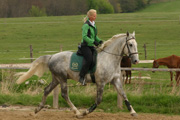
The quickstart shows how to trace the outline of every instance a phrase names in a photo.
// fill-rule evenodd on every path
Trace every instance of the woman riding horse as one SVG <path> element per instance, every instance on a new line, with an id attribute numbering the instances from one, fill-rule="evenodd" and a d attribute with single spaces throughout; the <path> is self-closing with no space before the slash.
<path id="1" fill-rule="evenodd" d="M 82 28 L 82 36 L 81 47 L 79 48 L 84 58 L 84 60 L 82 68 L 79 75 L 80 76 L 79 81 L 82 85 L 85 85 L 85 75 L 87 74 L 90 67 L 92 63 L 93 59 L 93 54 L 95 54 L 96 50 L 94 47 L 94 45 L 98 46 L 98 45 L 103 43 L 99 38 L 97 35 L 97 29 L 95 24 L 95 20 L 97 15 L 96 10 L 92 9 L 90 9 L 87 13 L 87 17 L 85 17 L 84 22 L 85 22 Z"/>

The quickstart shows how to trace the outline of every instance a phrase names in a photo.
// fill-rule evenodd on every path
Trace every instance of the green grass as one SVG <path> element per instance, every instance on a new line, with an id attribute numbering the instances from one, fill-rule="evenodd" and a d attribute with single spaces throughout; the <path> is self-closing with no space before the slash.
<path id="1" fill-rule="evenodd" d="M 138 96 L 130 95 L 128 94 L 129 101 L 130 101 L 137 113 L 156 113 L 163 114 L 180 115 L 179 111 L 180 111 L 179 105 L 180 105 L 179 101 L 180 97 L 179 96 L 159 95 L 150 95 L 152 96 L 146 95 Z M 41 100 L 42 95 L 36 95 L 34 96 L 22 94 L 10 95 L 1 95 L 0 93 L 0 104 L 13 105 L 19 105 L 34 106 L 38 106 L 38 105 Z M 100 109 L 106 112 L 116 113 L 120 111 L 128 112 L 129 111 L 125 108 L 125 104 L 123 105 L 125 109 L 121 110 L 117 107 L 117 103 L 116 101 L 117 95 L 113 93 L 109 93 L 105 95 L 104 94 L 102 103 L 98 106 L 97 111 Z M 94 105 L 94 99 L 92 96 L 76 95 L 70 94 L 71 101 L 79 108 L 89 108 L 93 103 Z M 61 107 L 69 107 L 65 101 L 62 97 L 59 97 L 59 102 Z M 53 97 L 51 94 L 47 99 L 46 104 L 52 106 Z"/>
<path id="2" fill-rule="evenodd" d="M 159 3 L 149 5 L 146 9 L 141 10 L 140 12 L 154 12 L 152 13 L 157 12 L 179 12 L 180 10 L 179 4 L 180 6 L 180 1 L 178 0 L 171 0 L 171 1 Z"/>
<path id="3" fill-rule="evenodd" d="M 49 54 L 53 54 L 59 51 L 61 45 L 63 46 L 63 50 L 77 50 L 77 45 L 81 40 L 81 27 L 83 23 L 82 21 L 83 15 L 76 16 L 70 16 L 48 17 L 41 17 L 35 18 L 31 17 L 25 18 L 4 18 L 0 20 L 0 63 L 29 63 L 30 60 L 20 58 L 30 58 L 29 45 L 33 45 L 33 54 L 34 58 L 44 55 Z M 144 50 L 143 45 L 146 44 L 147 46 L 147 59 L 154 59 L 154 46 L 155 40 L 157 45 L 157 58 L 165 57 L 174 54 L 179 55 L 179 49 L 180 51 L 179 43 L 180 23 L 179 18 L 180 12 L 175 12 L 165 13 L 167 12 L 147 13 L 143 12 L 143 13 L 114 14 L 98 15 L 96 23 L 98 27 L 98 36 L 103 40 L 107 40 L 116 34 L 136 31 L 136 39 L 138 44 L 138 48 L 140 53 L 140 59 L 144 59 Z M 57 51 L 50 53 L 46 51 Z"/>

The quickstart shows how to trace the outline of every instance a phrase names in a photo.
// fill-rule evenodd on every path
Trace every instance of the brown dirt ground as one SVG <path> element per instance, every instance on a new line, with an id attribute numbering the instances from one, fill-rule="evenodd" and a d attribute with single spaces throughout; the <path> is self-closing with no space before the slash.
<path id="1" fill-rule="evenodd" d="M 34 114 L 33 109 L 34 111 L 35 107 L 19 106 L 11 106 L 4 108 L 0 107 L 0 120 L 78 120 L 73 112 L 68 109 L 57 109 L 59 110 L 51 109 L 45 109 L 41 110 L 38 114 Z M 98 112 L 94 112 L 84 117 L 83 120 L 180 120 L 180 116 L 174 115 L 173 116 L 158 114 L 152 114 L 138 113 L 138 115 L 137 117 L 133 117 L 128 113 L 121 112 L 114 114 L 110 113 Z"/>

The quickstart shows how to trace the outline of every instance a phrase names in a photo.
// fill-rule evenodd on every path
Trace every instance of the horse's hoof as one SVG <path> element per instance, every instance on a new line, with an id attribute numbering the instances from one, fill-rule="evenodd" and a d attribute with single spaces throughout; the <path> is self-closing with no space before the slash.
<path id="1" fill-rule="evenodd" d="M 38 110 L 36 109 L 35 108 L 34 113 L 37 114 Z"/>
<path id="2" fill-rule="evenodd" d="M 85 116 L 82 115 L 76 115 L 76 118 L 81 119 Z"/>
<path id="3" fill-rule="evenodd" d="M 136 113 L 131 113 L 131 116 L 136 117 L 139 115 Z"/>
<path id="4" fill-rule="evenodd" d="M 36 114 L 40 111 L 37 107 L 35 110 L 34 110 L 35 115 Z"/>

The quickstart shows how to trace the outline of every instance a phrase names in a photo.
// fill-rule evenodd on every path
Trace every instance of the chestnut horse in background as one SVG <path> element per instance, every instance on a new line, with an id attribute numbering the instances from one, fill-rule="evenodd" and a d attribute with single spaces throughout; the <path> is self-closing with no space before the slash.
<path id="1" fill-rule="evenodd" d="M 131 69 L 131 59 L 127 56 L 123 56 L 121 62 L 121 67 L 130 67 Z M 125 70 L 126 78 L 125 84 L 127 84 L 128 80 L 128 76 L 129 78 L 129 85 L 131 82 L 131 70 Z M 123 77 L 124 77 L 124 76 L 123 75 Z"/>
<path id="2" fill-rule="evenodd" d="M 157 68 L 161 65 L 167 66 L 169 68 L 180 68 L 180 57 L 175 55 L 172 55 L 164 58 L 160 58 L 156 60 L 154 60 L 153 64 L 153 68 Z M 180 72 L 176 72 L 176 78 L 175 76 L 176 84 L 179 85 L 179 78 L 178 80 L 180 73 Z M 171 87 L 173 84 L 173 73 L 174 72 L 170 71 Z"/>

